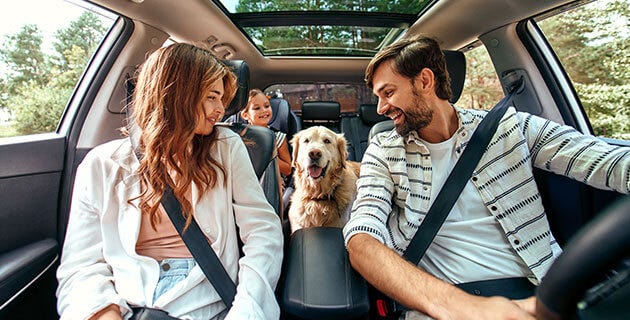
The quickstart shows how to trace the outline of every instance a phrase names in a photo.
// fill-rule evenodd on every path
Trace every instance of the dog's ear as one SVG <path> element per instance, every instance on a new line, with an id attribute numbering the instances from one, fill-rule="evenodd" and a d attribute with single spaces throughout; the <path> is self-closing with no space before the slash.
<path id="1" fill-rule="evenodd" d="M 297 168 L 297 166 L 298 160 L 297 162 L 298 152 L 299 146 L 300 132 L 297 132 L 292 138 L 290 142 L 290 143 L 292 147 L 292 159 L 291 163 L 292 167 Z"/>
<path id="2" fill-rule="evenodd" d="M 348 154 L 347 147 L 347 142 L 345 138 L 343 133 L 339 133 L 341 134 L 336 134 L 338 151 L 340 159 L 340 166 L 345 169 Z"/>

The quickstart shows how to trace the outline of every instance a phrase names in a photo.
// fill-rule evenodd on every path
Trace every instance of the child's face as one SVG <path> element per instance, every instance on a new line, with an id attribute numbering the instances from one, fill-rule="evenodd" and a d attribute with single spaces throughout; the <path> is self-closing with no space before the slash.
<path id="1" fill-rule="evenodd" d="M 258 94 L 251 98 L 248 105 L 247 112 L 243 113 L 243 117 L 251 124 L 259 126 L 267 126 L 273 115 L 269 100 L 264 94 Z"/>

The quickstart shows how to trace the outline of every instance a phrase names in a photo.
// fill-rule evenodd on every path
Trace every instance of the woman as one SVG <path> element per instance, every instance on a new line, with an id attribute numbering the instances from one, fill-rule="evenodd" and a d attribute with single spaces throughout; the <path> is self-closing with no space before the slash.
<path id="1" fill-rule="evenodd" d="M 133 99 L 134 118 L 141 131 L 139 142 L 141 161 L 137 158 L 129 138 L 113 141 L 94 148 L 77 169 L 69 223 L 58 274 L 58 309 L 62 319 L 130 319 L 132 307 L 141 306 L 164 310 L 174 317 L 185 319 L 279 319 L 279 309 L 274 296 L 274 289 L 279 277 L 282 257 L 282 234 L 279 219 L 264 197 L 240 137 L 228 129 L 214 126 L 224 116 L 224 106 L 230 102 L 236 91 L 236 77 L 208 51 L 189 44 L 178 43 L 158 50 L 150 56 L 141 69 Z M 237 293 L 232 307 L 229 311 L 192 257 L 160 204 L 165 185 L 170 185 L 180 203 L 188 225 L 194 217 L 230 276 L 237 284 Z M 237 237 L 242 238 L 244 255 L 240 257 Z"/>
<path id="2" fill-rule="evenodd" d="M 268 127 L 268 123 L 272 119 L 273 113 L 269 100 L 265 94 L 259 89 L 250 90 L 247 104 L 241 112 L 241 117 L 253 125 Z M 279 131 L 275 131 L 278 165 L 283 178 L 287 176 L 291 173 L 291 158 L 286 139 L 286 134 Z"/>

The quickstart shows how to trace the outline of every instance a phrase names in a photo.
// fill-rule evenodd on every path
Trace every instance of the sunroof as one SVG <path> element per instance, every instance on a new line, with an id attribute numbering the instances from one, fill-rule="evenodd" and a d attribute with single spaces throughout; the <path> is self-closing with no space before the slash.
<path id="1" fill-rule="evenodd" d="M 365 27 L 355 26 L 338 26 L 324 25 L 322 26 L 283 26 L 261 27 L 247 27 L 243 28 L 255 44 L 264 55 L 272 56 L 297 55 L 360 56 L 373 56 L 380 48 L 387 37 L 396 38 L 407 29 L 402 28 Z"/>
<path id="2" fill-rule="evenodd" d="M 258 48 L 265 56 L 304 56 L 372 56 L 384 46 L 396 40 L 434 0 L 400 0 L 396 1 L 386 0 L 367 0 L 359 1 L 337 0 L 212 0 L 220 5 L 230 18 Z"/>
<path id="3" fill-rule="evenodd" d="M 257 0 L 220 0 L 224 7 L 231 13 L 277 12 L 278 11 L 337 11 L 370 12 L 417 14 L 432 1 L 426 0 L 421 1 L 415 0 L 400 0 L 396 1 L 390 0 L 364 0 L 362 1 L 352 0 Z"/>

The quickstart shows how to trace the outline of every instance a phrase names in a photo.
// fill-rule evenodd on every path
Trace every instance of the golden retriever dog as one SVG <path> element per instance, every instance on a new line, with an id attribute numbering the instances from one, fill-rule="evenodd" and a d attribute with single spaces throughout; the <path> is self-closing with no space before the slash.
<path id="1" fill-rule="evenodd" d="M 292 165 L 295 169 L 294 174 L 295 190 L 291 198 L 291 205 L 288 214 L 292 233 L 301 228 L 323 226 L 343 227 L 349 218 L 351 207 L 356 195 L 356 182 L 359 175 L 360 163 L 347 160 L 346 140 L 342 134 L 338 134 L 323 126 L 314 126 L 299 132 L 292 137 L 291 144 L 293 149 Z"/>

